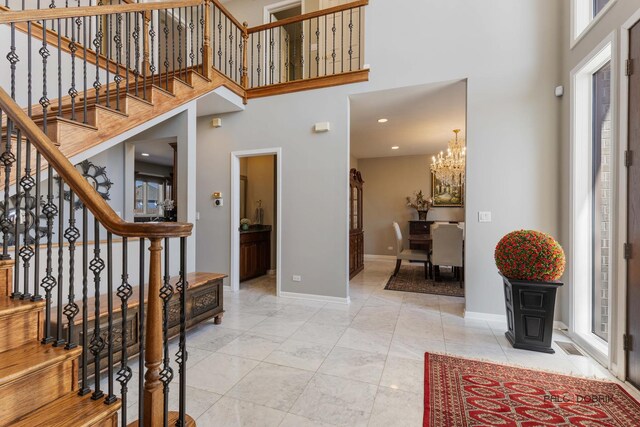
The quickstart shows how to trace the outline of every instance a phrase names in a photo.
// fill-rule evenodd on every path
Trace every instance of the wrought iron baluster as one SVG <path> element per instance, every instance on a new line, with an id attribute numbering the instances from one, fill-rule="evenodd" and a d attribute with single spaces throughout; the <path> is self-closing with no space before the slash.
<path id="1" fill-rule="evenodd" d="M 341 68 L 341 72 L 344 72 L 344 11 L 340 11 L 341 15 L 340 23 L 341 31 L 340 44 L 339 48 L 340 50 Z"/>
<path id="2" fill-rule="evenodd" d="M 151 75 L 151 83 L 154 84 L 155 74 L 157 69 L 156 66 L 155 51 L 156 53 L 155 46 L 155 41 L 156 33 L 154 23 L 154 16 L 155 10 L 151 14 L 149 34 L 150 38 L 150 50 L 149 48 L 150 56 L 150 66 L 149 70 Z M 159 11 L 158 14 L 159 17 Z"/>
<path id="3" fill-rule="evenodd" d="M 63 310 L 64 306 L 63 301 L 63 288 L 64 266 L 64 183 L 59 175 L 57 178 L 58 188 L 58 247 L 57 270 L 57 299 L 56 303 L 57 308 L 56 317 L 56 339 L 53 345 L 56 346 L 61 346 L 65 344 L 65 342 L 63 331 Z"/>
<path id="4" fill-rule="evenodd" d="M 270 47 L 269 69 L 270 71 L 270 83 L 273 84 L 275 66 L 274 65 L 274 52 L 275 44 L 273 36 L 273 29 L 269 29 L 270 41 L 269 45 Z"/>
<path id="5" fill-rule="evenodd" d="M 191 67 L 194 71 L 198 69 L 197 68 L 195 62 L 194 41 L 194 32 L 195 26 L 193 20 L 193 6 L 191 6 L 190 9 L 190 19 L 189 23 L 190 37 L 190 49 L 189 58 L 191 61 Z"/>
<path id="6" fill-rule="evenodd" d="M 105 342 L 101 332 L 100 317 L 100 307 L 101 299 L 100 290 L 101 278 L 100 276 L 105 267 L 105 263 L 101 257 L 100 240 L 100 224 L 97 218 L 94 217 L 94 255 L 89 264 L 89 269 L 93 272 L 94 290 L 94 329 L 89 346 L 93 358 L 94 366 L 94 390 L 92 396 L 92 400 L 97 400 L 103 397 L 104 393 L 101 389 L 100 379 L 101 363 L 101 352 L 104 350 Z"/>
<path id="7" fill-rule="evenodd" d="M 51 314 L 52 290 L 57 284 L 55 277 L 53 276 L 52 257 L 53 231 L 53 223 L 54 219 L 58 214 L 58 207 L 54 204 L 53 187 L 53 171 L 50 165 L 47 168 L 47 202 L 43 208 L 43 212 L 47 219 L 47 235 L 46 258 L 46 265 L 45 276 L 41 285 L 45 292 L 46 305 L 45 306 L 45 317 L 44 336 L 42 341 L 43 345 L 54 341 L 51 331 Z"/>
<path id="8" fill-rule="evenodd" d="M 107 336 L 107 370 L 108 386 L 107 395 L 105 399 L 105 404 L 110 404 L 115 403 L 117 399 L 114 392 L 113 357 L 114 348 L 113 344 L 114 340 L 113 327 L 113 272 L 113 240 L 111 232 L 107 232 L 107 316 L 107 321 L 108 325 Z"/>
<path id="9" fill-rule="evenodd" d="M 349 26 L 349 48 L 348 52 L 349 56 L 349 71 L 353 71 L 352 61 L 353 57 L 353 9 L 350 9 L 350 18 L 348 28 Z"/>
<path id="10" fill-rule="evenodd" d="M 133 71 L 135 87 L 135 96 L 139 96 L 139 86 L 140 64 L 140 45 L 139 41 L 140 35 L 140 22 L 139 24 L 140 17 L 137 13 L 133 16 L 135 20 L 134 29 L 132 36 L 134 40 L 134 69 Z"/>
<path id="11" fill-rule="evenodd" d="M 300 42 L 300 79 L 304 79 L 304 67 L 305 63 L 304 52 L 304 21 L 302 21 L 300 25 L 301 25 Z M 299 77 L 295 76 L 293 76 L 297 79 Z"/>
<path id="12" fill-rule="evenodd" d="M 83 41 L 83 95 L 82 99 L 83 105 L 83 123 L 86 124 L 88 123 L 88 117 L 87 92 L 88 88 L 87 69 L 87 51 L 89 43 L 88 44 L 87 21 L 87 17 L 82 17 Z M 90 17 L 88 22 L 91 22 Z"/>
<path id="13" fill-rule="evenodd" d="M 262 85 L 261 76 L 261 66 L 262 62 L 261 57 L 261 40 L 262 36 L 261 33 L 258 33 L 258 39 L 256 49 L 257 47 L 257 71 L 257 86 L 261 86 Z"/>
<path id="14" fill-rule="evenodd" d="M 125 40 L 126 40 L 125 53 L 126 57 L 125 78 L 125 92 L 129 94 L 130 88 L 130 77 L 129 77 L 131 65 L 131 38 L 129 35 L 131 34 L 130 29 L 130 22 L 131 14 L 127 12 L 125 22 L 125 31 L 126 35 Z"/>
<path id="15" fill-rule="evenodd" d="M 287 31 L 285 35 L 286 51 L 285 63 L 285 67 L 286 81 L 290 80 L 289 65 L 290 67 L 290 35 L 288 31 Z"/>
<path id="16" fill-rule="evenodd" d="M 182 22 L 182 8 L 178 8 L 178 23 L 177 27 L 178 37 L 178 54 L 177 58 L 178 68 L 178 74 L 181 80 L 182 78 L 182 67 L 183 63 L 182 50 L 182 33 L 183 29 Z M 174 77 L 175 75 L 177 73 L 174 73 Z"/>
<path id="17" fill-rule="evenodd" d="M 311 72 L 312 70 L 312 60 L 311 56 L 312 46 L 312 40 L 311 31 L 312 19 L 308 20 L 308 35 L 309 33 L 308 42 L 308 78 L 312 78 Z"/>
<path id="18" fill-rule="evenodd" d="M 111 77 L 110 64 L 112 53 L 112 15 L 105 15 L 106 23 L 105 37 L 106 45 L 106 65 L 105 69 L 106 73 L 105 82 L 106 99 L 105 106 L 110 109 L 111 105 L 111 101 L 110 97 L 111 87 Z"/>
<path id="19" fill-rule="evenodd" d="M 316 77 L 320 77 L 320 30 L 319 17 L 317 17 L 316 20 L 316 33 L 315 31 L 316 39 L 316 58 L 315 56 L 316 64 Z"/>
<path id="20" fill-rule="evenodd" d="M 138 377 L 139 384 L 138 393 L 138 425 L 144 425 L 144 374 L 145 338 L 145 313 L 144 304 L 140 304 L 139 309 L 139 320 L 138 325 L 139 345 L 138 364 L 139 362 Z M 139 301 L 145 301 L 145 239 L 140 237 L 139 254 Z"/>
<path id="21" fill-rule="evenodd" d="M 58 47 L 57 52 L 58 52 L 57 57 L 58 61 L 57 65 L 58 79 L 58 99 L 57 103 L 58 113 L 57 112 L 58 117 L 62 117 L 62 107 L 61 103 L 63 90 L 62 77 L 62 49 Z M 61 19 L 58 17 L 57 22 L 58 31 L 57 29 L 57 46 L 60 47 L 62 46 L 62 35 L 60 30 L 61 26 Z"/>
<path id="22" fill-rule="evenodd" d="M 127 350 L 128 342 L 127 319 L 128 311 L 128 299 L 132 296 L 133 292 L 132 286 L 128 282 L 129 277 L 128 272 L 128 241 L 125 236 L 122 241 L 122 281 L 117 290 L 117 295 L 120 299 L 121 303 L 121 319 L 122 331 L 121 354 L 120 367 L 117 373 L 117 381 L 120 383 L 122 404 L 121 409 L 121 425 L 127 425 L 127 405 L 128 383 L 132 377 L 132 371 L 128 364 L 128 354 Z"/>
<path id="23" fill-rule="evenodd" d="M 146 27 L 146 14 L 141 12 L 141 18 L 143 25 L 142 31 L 143 35 L 142 43 L 143 45 L 142 73 L 143 87 L 143 99 L 147 100 L 147 79 L 149 60 L 149 46 L 146 44 L 148 43 Z"/>
<path id="24" fill-rule="evenodd" d="M 217 51 L 218 59 L 218 70 L 222 71 L 222 42 L 223 44 L 222 31 L 223 26 L 222 23 L 222 11 L 218 9 L 218 26 L 217 24 L 218 32 L 218 53 Z"/>
<path id="25" fill-rule="evenodd" d="M 42 300 L 39 284 L 40 284 L 40 245 L 41 231 L 40 227 L 41 209 L 41 171 L 42 167 L 41 160 L 41 154 L 36 151 L 36 162 L 35 169 L 36 167 L 35 189 L 36 187 L 35 196 L 35 223 L 36 227 L 34 235 L 35 258 L 34 261 L 34 293 L 30 300 L 34 301 L 38 301 Z"/>
<path id="26" fill-rule="evenodd" d="M 122 54 L 122 49 L 123 45 L 122 40 L 122 14 L 118 13 L 116 16 L 116 30 L 115 34 L 114 39 L 116 50 L 116 69 L 114 79 L 116 86 L 116 110 L 121 111 L 120 100 L 120 95 L 121 85 L 123 78 L 121 74 Z"/>
<path id="27" fill-rule="evenodd" d="M 88 267 L 89 261 L 88 222 L 88 208 L 83 203 L 82 210 L 82 297 L 82 359 L 80 385 L 78 393 L 81 397 L 91 392 L 88 383 L 87 374 L 88 362 L 88 355 L 90 351 L 88 336 L 88 317 L 89 313 L 88 300 Z"/>
<path id="28" fill-rule="evenodd" d="M 100 78 L 100 70 L 99 57 L 102 52 L 102 45 L 103 31 L 102 18 L 99 14 L 95 18 L 96 34 L 94 40 L 93 39 L 94 50 L 96 54 L 95 63 L 95 80 L 93 84 L 93 87 L 95 91 L 95 96 L 96 104 L 100 104 L 100 91 L 101 87 Z M 102 5 L 102 0 L 98 0 L 98 6 Z"/>
<path id="29" fill-rule="evenodd" d="M 5 135 L 0 135 L 6 138 L 4 150 L 0 158 L 4 168 L 4 196 L 2 214 L 0 225 L 3 234 L 2 241 L 3 241 L 2 260 L 10 260 L 9 248 L 10 242 L 9 238 L 12 222 L 9 217 L 10 189 L 10 180 L 12 167 L 15 162 L 15 156 L 12 150 L 12 142 L 11 130 L 12 124 L 11 120 L 7 116 L 7 130 Z M 2 118 L 0 111 L 0 119 Z"/>
<path id="30" fill-rule="evenodd" d="M 163 404 L 164 412 L 164 423 L 167 427 L 169 399 L 169 385 L 173 378 L 173 370 L 170 366 L 168 332 L 168 325 L 170 301 L 174 292 L 170 282 L 170 266 L 169 243 L 169 238 L 165 238 L 164 266 L 165 272 L 163 279 L 163 285 L 160 289 L 160 293 L 163 303 L 162 321 L 164 354 L 163 352 L 163 366 L 160 374 L 160 378 L 163 384 L 163 388 L 164 400 Z"/>
<path id="31" fill-rule="evenodd" d="M 14 288 L 10 298 L 21 298 L 20 286 L 21 266 L 22 257 L 20 256 L 21 250 L 20 242 L 22 236 L 20 232 L 20 226 L 22 222 L 22 210 L 21 206 L 24 200 L 19 183 L 20 179 L 22 163 L 22 136 L 20 130 L 16 129 L 13 121 L 11 126 L 7 128 L 7 137 L 10 138 L 16 137 L 16 167 L 15 171 L 16 177 L 15 191 L 16 191 L 15 197 L 14 216 L 13 224 L 14 228 L 13 232 L 15 261 L 14 268 Z"/>
<path id="32" fill-rule="evenodd" d="M 168 90 L 169 65 L 169 53 L 168 40 L 169 36 L 168 19 L 168 11 L 166 8 L 164 11 L 164 18 L 165 16 L 164 23 L 165 21 L 163 32 L 165 36 L 165 57 L 164 61 L 165 73 L 165 90 Z"/>
<path id="33" fill-rule="evenodd" d="M 197 60 L 197 64 L 201 64 L 201 74 L 205 76 L 204 51 L 204 28 L 205 22 L 203 14 L 204 14 L 204 3 L 196 7 L 197 14 L 196 18 L 198 22 L 197 33 Z"/>
<path id="34" fill-rule="evenodd" d="M 186 237 L 180 237 L 180 267 L 179 280 L 177 290 L 180 294 L 180 328 L 179 349 L 176 355 L 176 360 L 179 367 L 179 412 L 177 426 L 185 426 L 186 396 L 186 363 L 188 358 L 188 354 L 186 346 L 186 295 L 188 287 L 186 268 L 187 259 L 186 258 Z"/>
<path id="35" fill-rule="evenodd" d="M 171 66 L 172 76 L 175 76 L 176 64 L 175 42 L 176 40 L 175 33 L 176 29 L 175 22 L 175 9 L 171 9 L 171 31 L 172 53 L 172 57 Z"/>
<path id="36" fill-rule="evenodd" d="M 337 73 L 336 72 L 336 66 L 335 62 L 336 56 L 336 31 L 337 31 L 335 19 L 335 13 L 333 13 L 332 32 L 332 56 L 331 54 L 332 60 L 333 74 Z"/>
<path id="37" fill-rule="evenodd" d="M 250 36 L 251 52 L 251 68 L 250 66 L 251 74 L 251 88 L 255 87 L 254 84 L 254 70 L 253 66 L 254 62 L 254 45 L 253 41 L 254 35 L 253 32 Z"/>
<path id="38" fill-rule="evenodd" d="M 69 219 L 68 226 L 64 233 L 64 235 L 69 245 L 69 283 L 68 302 L 64 309 L 64 314 L 67 319 L 67 342 L 65 348 L 68 349 L 75 348 L 78 344 L 73 342 L 74 320 L 79 311 L 79 307 L 75 302 L 75 291 L 74 287 L 75 281 L 75 249 L 76 242 L 80 235 L 79 229 L 76 227 L 75 210 L 75 195 L 72 189 L 69 193 Z"/>
<path id="39" fill-rule="evenodd" d="M 78 92 L 76 88 L 76 68 L 75 63 L 77 48 L 75 27 L 72 22 L 71 29 L 71 38 L 68 45 L 71 57 L 71 85 L 68 91 L 68 95 L 70 96 L 71 100 L 71 120 L 76 120 L 76 113 L 75 109 L 76 97 L 78 96 Z M 59 105 L 58 107 L 60 111 L 62 108 L 61 100 L 59 100 Z M 78 17 L 78 22 L 81 22 L 79 18 Z"/>
<path id="40" fill-rule="evenodd" d="M 327 28 L 327 19 L 326 15 L 322 18 L 324 18 L 324 65 L 324 71 L 323 75 L 327 75 L 327 56 L 328 58 L 327 51 L 327 45 L 328 47 L 327 41 L 328 37 L 327 36 L 328 33 Z"/>

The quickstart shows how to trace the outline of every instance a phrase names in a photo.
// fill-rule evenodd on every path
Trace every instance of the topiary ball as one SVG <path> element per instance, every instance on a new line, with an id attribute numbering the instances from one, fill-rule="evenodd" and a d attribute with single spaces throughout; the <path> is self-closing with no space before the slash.
<path id="1" fill-rule="evenodd" d="M 494 256 L 497 268 L 506 277 L 512 279 L 548 282 L 558 280 L 564 272 L 566 261 L 564 251 L 557 241 L 549 235 L 541 232 L 530 230 L 521 230 L 511 232 L 503 237 L 496 246 Z"/>

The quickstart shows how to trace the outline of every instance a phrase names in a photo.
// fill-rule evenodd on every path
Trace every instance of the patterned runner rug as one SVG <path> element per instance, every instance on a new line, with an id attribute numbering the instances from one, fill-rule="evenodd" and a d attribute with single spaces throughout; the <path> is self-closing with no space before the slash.
<path id="1" fill-rule="evenodd" d="M 442 278 L 440 282 L 430 279 L 425 279 L 424 274 L 424 265 L 420 264 L 412 265 L 407 265 L 407 263 L 403 263 L 397 276 L 391 276 L 384 289 L 398 291 L 413 292 L 460 297 L 464 297 L 464 288 L 460 287 L 460 283 L 452 278 L 451 272 L 442 267 Z"/>
<path id="2" fill-rule="evenodd" d="M 424 427 L 507 426 L 519 427 L 558 426 L 617 426 L 621 427 L 640 426 L 640 404 L 621 387 L 615 383 L 550 373 L 442 355 L 425 353 L 425 364 Z"/>

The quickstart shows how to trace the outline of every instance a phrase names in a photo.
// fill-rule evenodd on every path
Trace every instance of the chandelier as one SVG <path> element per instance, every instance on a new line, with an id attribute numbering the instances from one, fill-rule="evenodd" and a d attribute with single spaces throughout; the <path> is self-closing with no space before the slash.
<path id="1" fill-rule="evenodd" d="M 442 151 L 436 156 L 432 156 L 432 162 L 430 166 L 430 170 L 441 183 L 448 186 L 458 187 L 463 185 L 465 177 L 465 161 L 466 149 L 464 139 L 457 137 L 461 129 L 454 129 L 455 137 L 449 141 L 446 157 Z"/>

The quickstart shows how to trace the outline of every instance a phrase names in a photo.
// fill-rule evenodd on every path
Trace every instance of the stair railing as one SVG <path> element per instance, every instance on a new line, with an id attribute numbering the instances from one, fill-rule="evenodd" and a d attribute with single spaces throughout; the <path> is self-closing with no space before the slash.
<path id="1" fill-rule="evenodd" d="M 359 71 L 364 67 L 363 51 L 364 39 L 364 7 L 368 4 L 368 0 L 361 0 L 342 5 L 276 21 L 248 29 L 248 79 L 246 88 L 251 89 L 303 80 L 320 78 Z"/>
<path id="2" fill-rule="evenodd" d="M 111 404 L 121 401 L 121 424 L 128 425 L 127 403 L 133 371 L 129 366 L 128 320 L 127 311 L 134 289 L 130 282 L 129 240 L 139 239 L 139 354 L 138 425 L 151 426 L 170 425 L 194 425 L 185 412 L 186 398 L 186 267 L 186 239 L 191 233 L 192 225 L 184 223 L 129 223 L 122 220 L 96 190 L 68 160 L 4 89 L 0 88 L 0 116 L 5 123 L 0 142 L 3 149 L 0 158 L 4 168 L 4 199 L 0 224 L 3 235 L 2 259 L 11 259 L 9 246 L 13 246 L 15 261 L 13 298 L 36 301 L 44 298 L 46 302 L 42 344 L 69 349 L 82 345 L 81 368 L 77 393 Z M 168 303 L 175 293 L 180 305 L 180 337 L 175 360 L 179 368 L 178 376 L 179 405 L 177 413 L 169 412 L 169 388 L 174 376 L 170 363 L 169 343 L 167 337 Z M 169 241 L 175 238 L 179 239 L 179 278 L 175 284 L 170 282 Z M 114 258 L 114 235 L 122 238 L 122 260 Z M 76 276 L 76 265 L 81 262 L 80 281 Z M 115 309 L 114 296 L 120 300 L 120 312 Z M 76 246 L 82 246 L 81 260 L 76 254 Z M 120 281 L 114 278 L 116 269 L 121 269 Z M 148 241 L 149 247 L 148 270 L 145 253 Z M 39 174 L 43 166 L 47 172 L 46 179 Z M 76 298 L 77 288 L 81 288 L 81 301 Z M 40 277 L 40 263 L 44 263 L 44 275 Z M 163 243 L 165 256 L 164 275 L 162 263 Z M 121 331 L 116 331 L 114 325 L 119 320 Z M 115 380 L 120 384 L 119 396 L 115 386 Z M 77 327 L 82 328 L 78 336 L 74 331 Z M 119 351 L 114 348 L 117 342 L 121 343 Z M 93 373 L 87 370 L 92 363 Z M 148 271 L 147 287 L 144 279 Z M 106 235 L 106 246 L 101 242 Z M 83 320 L 75 321 L 80 314 Z"/>

